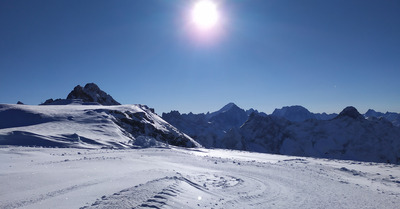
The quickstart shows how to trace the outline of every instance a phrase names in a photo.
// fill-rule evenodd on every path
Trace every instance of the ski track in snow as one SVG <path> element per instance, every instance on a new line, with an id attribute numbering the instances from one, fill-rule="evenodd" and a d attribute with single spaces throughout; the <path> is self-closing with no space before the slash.
<path id="1" fill-rule="evenodd" d="M 104 150 L 10 147 L 2 147 L 0 151 L 0 208 L 79 208 L 83 209 L 104 208 L 269 208 L 397 208 L 400 203 L 400 169 L 398 165 L 321 159 L 263 154 L 237 151 L 175 148 L 166 149 L 155 148 L 131 150 Z"/>

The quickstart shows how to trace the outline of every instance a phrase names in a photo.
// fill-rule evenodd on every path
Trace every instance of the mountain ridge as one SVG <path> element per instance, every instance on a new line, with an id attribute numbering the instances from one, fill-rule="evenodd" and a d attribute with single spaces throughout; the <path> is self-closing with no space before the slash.
<path id="1" fill-rule="evenodd" d="M 223 140 L 225 143 L 225 148 L 260 152 L 309 157 L 330 158 L 348 160 L 368 161 L 400 164 L 400 129 L 385 119 L 366 119 L 353 107 L 346 107 L 338 116 L 330 120 L 317 120 L 313 119 L 300 122 L 291 122 L 282 117 L 253 115 L 239 129 L 230 131 Z"/>
<path id="2" fill-rule="evenodd" d="M 113 97 L 102 90 L 94 83 L 88 83 L 83 87 L 79 85 L 75 86 L 73 90 L 67 95 L 66 99 L 55 99 L 57 100 L 49 99 L 47 100 L 43 103 L 40 105 L 64 105 L 73 104 L 96 105 L 104 105 L 108 106 L 113 105 L 121 105 L 120 103 L 113 99 Z"/>
<path id="3" fill-rule="evenodd" d="M 127 148 L 172 145 L 186 147 L 198 147 L 232 149 L 302 156 L 385 162 L 400 164 L 400 142 L 399 114 L 390 112 L 382 113 L 369 109 L 364 115 L 360 114 L 356 108 L 351 106 L 345 108 L 338 114 L 314 113 L 299 105 L 289 106 L 275 109 L 273 113 L 269 115 L 253 109 L 244 110 L 232 102 L 225 105 L 217 111 L 197 114 L 190 113 L 182 114 L 178 111 L 163 113 L 161 117 L 154 113 L 154 109 L 143 105 L 121 105 L 94 83 L 88 83 L 83 87 L 78 85 L 69 93 L 66 99 L 47 100 L 42 106 L 18 105 L 0 105 L 0 144 L 48 146 L 77 147 L 87 148 L 92 147 Z"/>

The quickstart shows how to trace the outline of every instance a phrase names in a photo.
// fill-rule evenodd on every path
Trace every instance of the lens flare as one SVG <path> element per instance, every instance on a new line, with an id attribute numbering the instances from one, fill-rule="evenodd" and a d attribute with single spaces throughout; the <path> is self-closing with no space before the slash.
<path id="1" fill-rule="evenodd" d="M 213 2 L 209 0 L 201 0 L 194 5 L 192 12 L 192 19 L 195 24 L 198 28 L 206 30 L 212 28 L 218 23 L 219 15 L 217 8 L 217 5 Z"/>

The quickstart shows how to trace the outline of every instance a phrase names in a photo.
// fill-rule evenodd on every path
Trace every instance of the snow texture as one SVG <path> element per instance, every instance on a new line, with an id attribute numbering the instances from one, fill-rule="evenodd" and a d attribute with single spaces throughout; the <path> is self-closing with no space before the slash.
<path id="1" fill-rule="evenodd" d="M 124 149 L 120 150 L 98 149 L 78 149 L 7 147 L 1 147 L 0 152 L 0 208 L 4 209 L 25 208 L 55 208 L 62 209 L 79 208 L 83 209 L 124 208 L 236 208 L 296 208 L 300 209 L 327 208 L 333 209 L 338 208 L 379 208 L 396 209 L 400 204 L 400 167 L 396 165 L 307 158 L 223 150 L 175 148 Z"/>
<path id="2" fill-rule="evenodd" d="M 19 105 L 14 105 L 0 104 L 0 145 L 45 146 L 56 147 L 103 148 L 125 148 L 174 145 L 188 147 L 198 147 L 200 145 L 188 136 L 184 134 L 155 114 L 152 109 L 144 105 L 122 105 L 112 106 L 90 105 L 49 105 L 41 106 Z"/>

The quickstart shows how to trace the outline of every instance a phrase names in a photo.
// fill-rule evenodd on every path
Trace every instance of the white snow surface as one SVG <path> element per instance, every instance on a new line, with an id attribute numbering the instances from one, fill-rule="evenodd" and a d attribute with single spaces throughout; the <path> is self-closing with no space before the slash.
<path id="1" fill-rule="evenodd" d="M 22 105 L 0 104 L 0 144 L 5 145 L 19 145 L 26 146 L 31 145 L 40 146 L 63 147 L 88 148 L 112 147 L 115 148 L 129 148 L 133 146 L 147 147 L 150 146 L 165 146 L 169 143 L 181 146 L 196 147 L 200 146 L 197 142 L 181 132 L 157 115 L 153 113 L 151 109 L 144 105 L 119 105 L 113 106 L 91 105 L 80 105 L 74 103 L 70 105 L 48 105 L 42 106 Z"/>
<path id="2" fill-rule="evenodd" d="M 113 150 L 107 149 L 43 148 L 4 146 L 0 148 L 0 209 L 27 208 L 157 208 L 311 208 L 397 208 L 400 204 L 400 169 L 397 165 L 283 156 L 240 151 L 179 148 L 175 147 L 165 148 L 130 149 Z"/>

